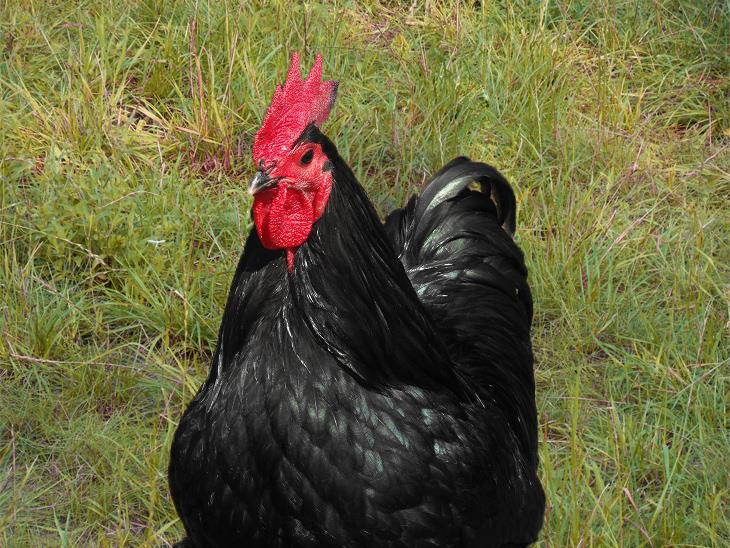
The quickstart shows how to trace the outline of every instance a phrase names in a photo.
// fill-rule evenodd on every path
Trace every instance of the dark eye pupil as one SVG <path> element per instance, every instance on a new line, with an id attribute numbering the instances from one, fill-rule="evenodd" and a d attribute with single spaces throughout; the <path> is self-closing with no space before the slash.
<path id="1" fill-rule="evenodd" d="M 312 162 L 314 154 L 314 151 L 310 149 L 301 157 L 301 163 L 306 165 Z"/>

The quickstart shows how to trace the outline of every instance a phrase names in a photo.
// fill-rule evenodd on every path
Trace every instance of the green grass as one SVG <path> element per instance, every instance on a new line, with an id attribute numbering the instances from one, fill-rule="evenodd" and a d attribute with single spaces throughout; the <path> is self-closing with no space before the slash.
<path id="1" fill-rule="evenodd" d="M 178 418 L 206 374 L 228 286 L 250 224 L 246 183 L 252 175 L 249 144 L 277 83 L 283 79 L 291 50 L 300 50 L 310 65 L 317 50 L 325 54 L 326 76 L 341 80 L 339 102 L 326 128 L 382 212 L 400 204 L 453 155 L 466 154 L 499 167 L 513 183 L 520 203 L 518 238 L 527 255 L 536 305 L 534 334 L 543 480 L 549 503 L 541 546 L 726 546 L 730 539 L 728 456 L 730 437 L 728 402 L 730 259 L 730 94 L 727 2 L 683 0 L 562 0 L 450 4 L 333 2 L 305 7 L 296 3 L 149 0 L 140 2 L 0 1 L 0 541 L 1 546 L 160 545 L 182 535 L 165 483 L 168 448 Z"/>

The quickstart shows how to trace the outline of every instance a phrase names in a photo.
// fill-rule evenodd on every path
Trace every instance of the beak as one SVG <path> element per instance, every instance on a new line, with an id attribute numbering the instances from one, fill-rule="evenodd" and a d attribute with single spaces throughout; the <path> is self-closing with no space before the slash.
<path id="1" fill-rule="evenodd" d="M 250 194 L 254 195 L 258 192 L 274 186 L 277 184 L 278 180 L 273 178 L 269 177 L 269 175 L 262 171 L 258 171 L 253 179 L 250 184 L 248 189 Z"/>

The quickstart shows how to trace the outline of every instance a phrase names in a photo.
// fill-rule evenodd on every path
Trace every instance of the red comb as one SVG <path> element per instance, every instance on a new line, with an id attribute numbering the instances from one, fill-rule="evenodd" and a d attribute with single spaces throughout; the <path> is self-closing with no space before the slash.
<path id="1" fill-rule="evenodd" d="M 338 83 L 334 81 L 322 81 L 322 56 L 318 54 L 313 67 L 305 81 L 301 79 L 299 57 L 295 51 L 292 56 L 286 82 L 276 88 L 271 104 L 255 137 L 253 148 L 253 155 L 255 163 L 267 165 L 278 160 L 286 153 L 308 125 L 312 122 L 319 127 L 327 118 L 335 100 Z"/>

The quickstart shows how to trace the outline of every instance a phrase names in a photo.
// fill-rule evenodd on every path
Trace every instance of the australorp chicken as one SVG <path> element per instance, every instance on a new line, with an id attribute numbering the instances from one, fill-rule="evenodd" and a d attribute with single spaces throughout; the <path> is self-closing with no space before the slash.
<path id="1" fill-rule="evenodd" d="M 173 500 L 188 535 L 184 545 L 203 547 L 252 546 L 354 546 L 413 547 L 525 545 L 535 539 L 543 521 L 544 495 L 537 474 L 536 414 L 530 331 L 532 303 L 522 254 L 511 237 L 515 227 L 515 197 L 506 180 L 492 167 L 460 157 L 447 164 L 418 196 L 381 223 L 370 201 L 331 141 L 319 130 L 334 102 L 338 84 L 321 79 L 322 61 L 319 55 L 307 79 L 302 80 L 296 53 L 284 85 L 278 87 L 252 148 L 258 171 L 251 185 L 254 223 L 232 283 L 209 376 L 181 419 L 172 447 L 169 480 Z M 469 187 L 479 182 L 481 192 Z"/>

